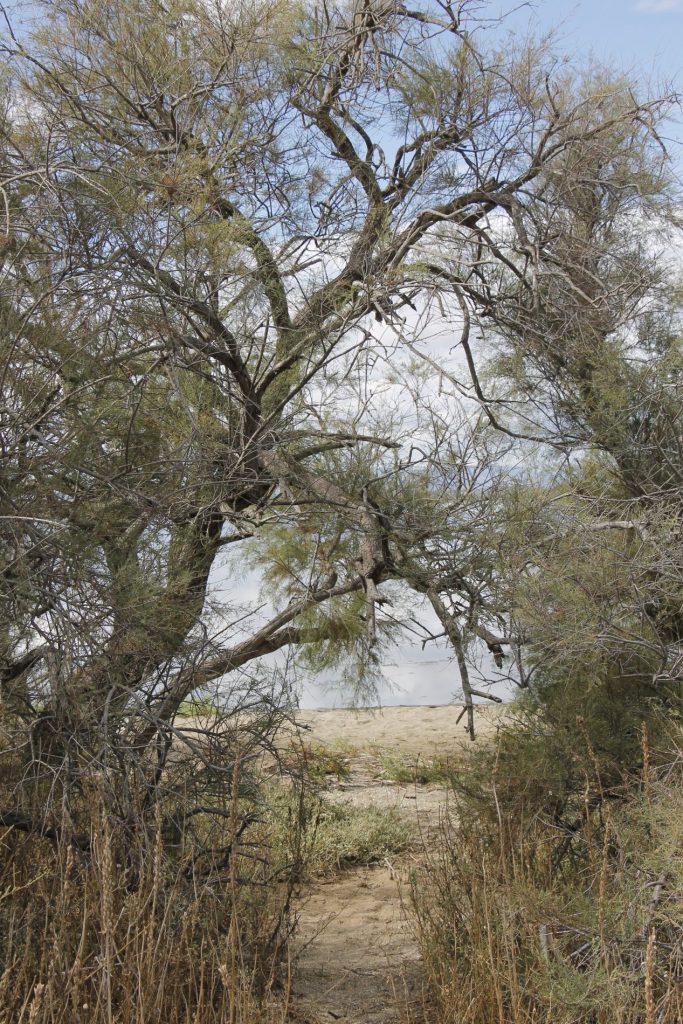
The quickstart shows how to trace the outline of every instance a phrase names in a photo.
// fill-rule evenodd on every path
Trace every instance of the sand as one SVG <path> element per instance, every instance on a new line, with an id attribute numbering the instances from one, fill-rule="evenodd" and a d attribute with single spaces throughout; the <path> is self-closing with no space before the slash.
<path id="1" fill-rule="evenodd" d="M 453 757 L 472 744 L 464 731 L 464 719 L 457 723 L 462 707 L 451 705 L 420 707 L 408 706 L 379 709 L 302 711 L 296 719 L 305 739 L 343 752 L 351 775 L 343 780 L 330 780 L 326 798 L 335 802 L 395 809 L 415 826 L 416 844 L 408 853 L 369 868 L 348 869 L 316 883 L 303 892 L 297 907 L 299 924 L 293 950 L 297 958 L 292 1005 L 293 1019 L 312 1024 L 337 1021 L 347 1024 L 400 1024 L 407 1019 L 421 1024 L 430 1020 L 425 980 L 416 942 L 406 913 L 410 872 L 438 842 L 449 813 L 449 790 L 444 785 L 404 785 L 391 782 L 382 771 L 382 755 L 388 753 L 412 763 L 419 757 Z M 503 712 L 500 708 L 477 707 L 475 723 L 478 743 L 489 741 Z"/>
<path id="2" fill-rule="evenodd" d="M 465 730 L 466 718 L 458 719 L 463 710 L 461 705 L 444 705 L 388 707 L 381 709 L 357 709 L 309 710 L 297 712 L 296 721 L 312 739 L 326 746 L 348 747 L 361 751 L 390 751 L 412 756 L 421 754 L 427 757 L 453 752 L 470 742 Z M 475 728 L 478 741 L 490 739 L 504 710 L 504 705 L 477 705 L 475 709 Z"/>

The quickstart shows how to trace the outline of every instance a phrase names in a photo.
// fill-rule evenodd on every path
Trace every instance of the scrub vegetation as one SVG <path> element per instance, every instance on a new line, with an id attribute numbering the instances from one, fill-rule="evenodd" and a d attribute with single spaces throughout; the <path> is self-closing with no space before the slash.
<path id="1" fill-rule="evenodd" d="M 604 720 L 614 721 L 612 709 L 592 707 L 574 728 L 559 727 L 544 707 L 524 704 L 521 722 L 502 728 L 496 747 L 473 759 L 455 782 L 451 815 L 442 825 L 439 841 L 426 852 L 423 868 L 413 874 L 411 892 L 412 916 L 440 1021 L 467 1024 L 484 1020 L 514 1022 L 677 1022 L 683 1011 L 683 983 L 681 953 L 683 859 L 680 843 L 683 756 L 678 725 L 647 716 L 629 744 L 606 739 Z"/>
<path id="2" fill-rule="evenodd" d="M 0 124 L 0 1023 L 253 1024 L 287 1019 L 294 899 L 313 874 L 394 854 L 410 842 L 403 823 L 387 813 L 311 804 L 311 786 L 346 774 L 347 757 L 305 746 L 285 752 L 278 737 L 292 724 L 299 678 L 318 673 L 367 704 L 394 641 L 447 645 L 456 668 L 467 734 L 475 739 L 474 700 L 501 701 L 494 684 L 506 683 L 518 696 L 494 744 L 463 762 L 384 766 L 414 784 L 446 778 L 458 805 L 413 884 L 413 910 L 437 1021 L 668 1024 L 681 1019 L 681 704 L 683 681 L 683 436 L 680 197 L 674 156 L 665 142 L 677 95 L 589 61 L 559 59 L 551 39 L 511 39 L 490 5 L 473 0 L 256 0 L 39 0 L 19 19 L 2 9 Z"/>

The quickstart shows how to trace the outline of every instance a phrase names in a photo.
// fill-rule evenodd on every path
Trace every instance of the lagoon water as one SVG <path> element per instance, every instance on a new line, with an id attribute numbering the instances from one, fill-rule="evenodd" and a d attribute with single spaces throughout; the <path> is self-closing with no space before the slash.
<path id="1" fill-rule="evenodd" d="M 386 707 L 406 705 L 417 706 L 462 703 L 458 666 L 447 648 L 434 646 L 423 652 L 418 644 L 399 646 L 390 651 L 382 669 L 385 682 L 371 702 Z M 345 707 L 350 704 L 349 695 L 342 692 L 331 674 L 329 678 L 302 681 L 300 703 L 304 709 Z M 470 670 L 471 684 L 505 700 L 509 699 L 516 687 L 495 667 L 492 656 L 484 649 L 477 657 L 478 667 Z"/>

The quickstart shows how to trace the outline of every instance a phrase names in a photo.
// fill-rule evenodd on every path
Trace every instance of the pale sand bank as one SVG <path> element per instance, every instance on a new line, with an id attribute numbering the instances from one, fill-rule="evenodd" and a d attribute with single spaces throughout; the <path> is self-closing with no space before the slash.
<path id="1" fill-rule="evenodd" d="M 456 722 L 463 710 L 462 705 L 443 705 L 439 706 L 402 706 L 377 709 L 344 709 L 302 710 L 297 713 L 296 720 L 312 740 L 326 746 L 343 745 L 363 752 L 377 748 L 411 755 L 420 754 L 431 756 L 444 754 L 470 741 L 465 731 L 466 715 Z M 478 740 L 489 739 L 495 732 L 496 726 L 505 710 L 505 705 L 477 705 L 475 709 L 475 728 Z"/>

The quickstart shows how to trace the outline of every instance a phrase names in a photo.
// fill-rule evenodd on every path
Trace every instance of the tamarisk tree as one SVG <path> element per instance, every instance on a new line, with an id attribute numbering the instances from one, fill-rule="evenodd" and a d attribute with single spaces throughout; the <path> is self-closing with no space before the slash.
<path id="1" fill-rule="evenodd" d="M 495 280 L 522 279 L 533 293 L 534 261 L 519 264 L 500 241 L 506 227 L 520 225 L 535 184 L 563 175 L 581 140 L 611 138 L 614 125 L 643 125 L 657 109 L 617 82 L 618 108 L 570 84 L 543 46 L 496 46 L 472 3 L 373 1 L 346 4 L 228 3 L 181 0 L 48 0 L 30 39 L 6 25 L 2 160 L 2 464 L 0 536 L 4 561 L 0 660 L 3 700 L 41 763 L 100 762 L 111 745 L 138 758 L 161 733 L 166 735 L 187 695 L 281 648 L 335 643 L 349 617 L 362 617 L 366 649 L 373 648 L 381 587 L 398 573 L 375 482 L 383 475 L 382 452 L 402 450 L 393 477 L 399 490 L 417 458 L 428 469 L 431 458 L 391 436 L 366 429 L 375 376 L 386 354 L 416 352 L 432 318 L 459 326 L 493 308 Z M 239 608 L 214 613 L 210 592 L 225 548 L 237 549 L 278 517 L 296 532 L 310 509 L 344 515 L 349 558 L 300 580 L 287 605 L 257 624 Z M 355 451 L 366 471 L 340 475 L 332 454 Z M 437 599 L 428 563 L 405 578 Z M 453 337 L 474 367 L 468 330 Z M 471 400 L 484 402 L 477 377 Z"/>

